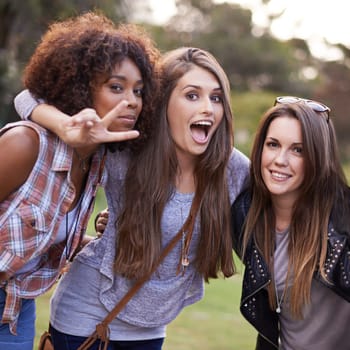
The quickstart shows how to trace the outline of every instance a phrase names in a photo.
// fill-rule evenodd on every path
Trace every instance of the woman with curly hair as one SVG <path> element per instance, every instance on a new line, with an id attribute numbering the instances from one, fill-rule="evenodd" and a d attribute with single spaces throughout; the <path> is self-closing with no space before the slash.
<path id="1" fill-rule="evenodd" d="M 109 325 L 110 342 L 107 349 L 160 350 L 165 338 L 167 325 L 187 306 L 199 301 L 204 295 L 204 281 L 223 275 L 227 277 L 235 273 L 230 228 L 230 205 L 241 191 L 247 178 L 249 162 L 245 156 L 233 147 L 232 113 L 230 103 L 230 89 L 227 77 L 216 59 L 209 53 L 201 49 L 184 47 L 171 51 L 162 57 L 159 63 L 161 87 L 154 134 L 140 151 L 132 155 L 126 151 L 117 152 L 107 159 L 108 180 L 106 191 L 109 213 L 108 223 L 101 238 L 90 242 L 75 258 L 68 273 L 62 278 L 51 301 L 51 322 L 54 345 L 61 350 L 77 349 L 95 329 L 105 316 L 123 297 L 135 282 L 152 273 L 147 281 Z M 158 267 L 157 262 L 160 254 L 178 232 L 181 238 Z M 64 132 L 39 116 L 40 106 L 35 109 L 32 118 L 64 136 Z M 193 213 L 193 203 L 198 203 L 198 213 Z M 190 222 L 189 229 L 182 229 L 185 221 Z M 99 349 L 97 341 L 92 349 Z"/>
<path id="2" fill-rule="evenodd" d="M 23 121 L 6 125 L 0 132 L 0 320 L 0 349 L 29 350 L 33 348 L 35 313 L 34 299 L 45 292 L 54 284 L 66 262 L 71 260 L 84 241 L 84 236 L 98 186 L 105 183 L 103 167 L 106 150 L 115 148 L 113 144 L 99 145 L 88 143 L 73 148 L 49 131 L 30 121 Z M 136 152 L 150 134 L 152 123 L 153 97 L 156 93 L 158 84 L 154 68 L 158 53 L 149 37 L 136 27 L 129 25 L 118 27 L 102 15 L 88 13 L 72 19 L 52 24 L 36 49 L 25 70 L 24 83 L 34 96 L 43 98 L 51 105 L 70 115 L 100 117 L 104 119 L 97 131 L 106 135 L 106 141 L 125 141 L 117 144 Z M 56 113 L 52 115 L 49 108 L 46 117 L 58 125 L 61 116 Z M 31 105 L 21 106 L 30 111 Z"/>

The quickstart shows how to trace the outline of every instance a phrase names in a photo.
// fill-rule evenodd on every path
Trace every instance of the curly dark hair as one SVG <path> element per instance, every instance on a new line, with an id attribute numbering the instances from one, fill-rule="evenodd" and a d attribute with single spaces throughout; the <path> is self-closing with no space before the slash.
<path id="1" fill-rule="evenodd" d="M 143 108 L 135 127 L 140 133 L 140 137 L 134 141 L 129 142 L 135 146 L 142 145 L 149 136 L 153 128 L 154 104 L 158 89 L 158 80 L 155 67 L 159 54 L 151 39 L 140 27 L 130 24 L 116 25 L 104 15 L 93 12 L 89 12 L 82 15 L 52 24 L 42 38 L 24 71 L 23 83 L 35 97 L 44 99 L 47 103 L 52 105 L 69 115 L 73 115 L 85 108 L 93 108 L 92 92 L 98 85 L 102 78 L 107 78 L 117 64 L 121 63 L 126 58 L 131 59 L 139 68 L 144 82 L 143 97 Z"/>

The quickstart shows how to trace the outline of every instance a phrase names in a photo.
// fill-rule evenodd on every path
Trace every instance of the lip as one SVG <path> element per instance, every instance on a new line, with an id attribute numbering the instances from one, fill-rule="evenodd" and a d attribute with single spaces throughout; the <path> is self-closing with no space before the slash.
<path id="1" fill-rule="evenodd" d="M 201 119 L 192 122 L 189 127 L 191 136 L 195 143 L 202 145 L 206 144 L 210 138 L 211 132 L 211 130 L 214 124 L 214 120 L 205 119 Z"/>
<path id="2" fill-rule="evenodd" d="M 125 115 L 123 116 L 119 116 L 118 119 L 131 124 L 131 123 L 135 124 L 137 120 L 136 116 L 132 115 Z"/>
<path id="3" fill-rule="evenodd" d="M 273 180 L 278 181 L 285 181 L 292 177 L 291 176 L 291 175 L 286 173 L 274 170 L 269 170 L 270 173 Z"/>

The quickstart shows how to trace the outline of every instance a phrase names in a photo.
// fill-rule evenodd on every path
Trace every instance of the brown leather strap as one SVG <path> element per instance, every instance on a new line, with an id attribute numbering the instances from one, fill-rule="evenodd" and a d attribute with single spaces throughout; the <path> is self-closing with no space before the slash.
<path id="1" fill-rule="evenodd" d="M 197 213 L 199 208 L 201 199 L 199 195 L 196 194 L 191 207 L 190 212 L 185 222 L 179 231 L 172 239 L 164 249 L 158 259 L 157 263 L 153 267 L 150 272 L 143 277 L 136 281 L 132 288 L 128 291 L 113 309 L 109 313 L 102 322 L 97 325 L 95 332 L 88 337 L 85 341 L 77 350 L 88 350 L 91 345 L 98 339 L 102 342 L 104 342 L 104 346 L 103 349 L 107 349 L 108 344 L 109 340 L 109 330 L 108 326 L 109 324 L 125 306 L 128 302 L 151 276 L 156 270 L 161 263 L 167 255 L 175 246 L 182 236 L 183 231 L 193 230 L 194 222 Z"/>

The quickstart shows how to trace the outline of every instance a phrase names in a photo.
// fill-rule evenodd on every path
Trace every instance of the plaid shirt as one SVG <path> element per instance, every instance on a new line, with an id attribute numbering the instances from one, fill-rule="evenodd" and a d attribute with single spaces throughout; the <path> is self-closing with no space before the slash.
<path id="1" fill-rule="evenodd" d="M 59 226 L 75 197 L 75 189 L 70 177 L 73 151 L 55 135 L 35 124 L 27 121 L 9 124 L 0 130 L 0 134 L 12 127 L 26 125 L 36 130 L 40 138 L 40 148 L 38 158 L 26 182 L 16 191 L 0 204 L 0 275 L 7 275 L 8 279 L 0 281 L 0 285 L 7 293 L 5 306 L 1 321 L 3 323 L 10 323 L 11 332 L 16 334 L 16 327 L 21 305 L 21 298 L 34 298 L 46 292 L 56 281 L 62 268 L 66 264 L 65 243 L 54 244 Z M 93 158 L 85 189 L 82 195 L 80 213 L 74 234 L 68 250 L 72 256 L 76 248 L 80 245 L 82 237 L 86 230 L 87 224 L 92 210 L 95 197 L 102 169 L 103 147 L 93 156 Z M 15 274 L 18 270 L 31 260 L 40 256 L 40 261 L 35 270 L 26 272 L 22 274 Z"/>

